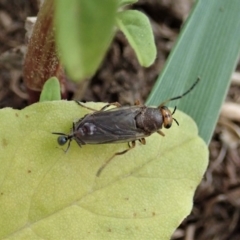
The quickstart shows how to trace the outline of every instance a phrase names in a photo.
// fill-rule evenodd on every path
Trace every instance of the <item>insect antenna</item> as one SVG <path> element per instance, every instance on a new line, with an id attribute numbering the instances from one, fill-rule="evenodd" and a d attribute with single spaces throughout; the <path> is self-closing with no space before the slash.
<path id="1" fill-rule="evenodd" d="M 175 112 L 177 108 L 175 105 L 173 112 L 172 111 L 172 116 Z M 176 123 L 178 125 L 179 127 L 179 125 L 178 121 L 174 118 L 172 118 Z"/>
<path id="2" fill-rule="evenodd" d="M 194 84 L 190 87 L 187 91 L 180 95 L 169 99 L 162 103 L 160 106 L 163 106 L 167 103 L 171 101 L 179 99 L 183 97 L 193 90 L 193 89 L 197 84 L 200 80 L 200 77 L 198 77 Z M 174 114 L 175 110 L 175 108 L 173 112 Z"/>
<path id="3" fill-rule="evenodd" d="M 177 108 L 175 105 L 173 112 L 172 111 L 172 116 L 175 112 Z"/>
<path id="4" fill-rule="evenodd" d="M 64 136 L 68 136 L 64 133 L 56 132 L 52 132 L 52 134 Z"/>

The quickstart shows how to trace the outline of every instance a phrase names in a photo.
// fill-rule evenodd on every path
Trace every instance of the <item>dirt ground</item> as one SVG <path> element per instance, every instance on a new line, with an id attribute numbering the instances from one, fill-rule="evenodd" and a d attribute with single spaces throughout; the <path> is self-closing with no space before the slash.
<path id="1" fill-rule="evenodd" d="M 240 74 L 235 72 L 227 98 L 227 102 L 224 106 L 210 145 L 210 164 L 203 180 L 196 193 L 192 212 L 175 232 L 172 239 L 187 240 L 235 240 L 240 239 L 240 148 L 239 144 L 240 130 L 240 118 L 237 119 L 235 114 L 231 114 L 231 109 L 240 104 Z M 158 50 L 158 56 L 154 65 L 147 69 L 143 69 L 138 63 L 132 50 L 122 34 L 118 33 L 100 69 L 93 78 L 76 86 L 72 83 L 68 82 L 68 98 L 88 101 L 119 102 L 123 104 L 133 104 L 135 100 L 145 101 L 175 42 L 181 27 L 191 8 L 192 1 L 188 0 L 141 0 L 133 7 L 146 13 L 151 21 Z M 28 94 L 22 76 L 23 55 L 25 51 L 25 36 L 24 23 L 27 16 L 36 16 L 38 9 L 38 0 L 0 0 L 0 108 L 9 107 L 21 109 L 28 105 Z"/>

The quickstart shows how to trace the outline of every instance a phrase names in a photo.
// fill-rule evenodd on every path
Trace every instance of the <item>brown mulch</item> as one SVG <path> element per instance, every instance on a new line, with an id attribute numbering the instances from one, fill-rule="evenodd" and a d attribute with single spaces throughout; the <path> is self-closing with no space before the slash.
<path id="1" fill-rule="evenodd" d="M 187 240 L 224 240 L 228 239 L 235 240 L 240 239 L 240 149 L 239 145 L 240 131 L 240 118 L 236 118 L 236 110 L 231 110 L 240 103 L 240 76 L 236 74 L 230 88 L 227 99 L 228 104 L 224 105 L 224 109 L 218 123 L 209 147 L 210 151 L 210 163 L 204 178 L 197 190 L 192 212 L 176 231 L 172 239 Z M 131 48 L 122 34 L 118 33 L 100 69 L 93 78 L 78 85 L 69 84 L 69 99 L 73 98 L 88 101 L 119 102 L 123 104 L 133 104 L 135 100 L 145 101 L 152 87 L 168 56 L 182 25 L 190 10 L 192 0 L 181 0 L 177 1 L 171 0 L 141 0 L 134 6 L 148 15 L 152 24 L 158 50 L 158 56 L 154 65 L 147 69 L 142 68 L 138 63 Z M 38 11 L 38 0 L 1 0 L 0 7 L 0 108 L 9 107 L 21 109 L 28 105 L 28 95 L 22 77 L 22 69 L 23 55 L 25 51 L 25 36 L 24 23 L 27 16 L 35 16 Z"/>

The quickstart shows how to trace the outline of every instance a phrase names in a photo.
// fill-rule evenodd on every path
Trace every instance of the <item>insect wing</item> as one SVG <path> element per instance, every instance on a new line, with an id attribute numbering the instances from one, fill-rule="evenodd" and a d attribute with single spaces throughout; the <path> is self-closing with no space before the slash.
<path id="1" fill-rule="evenodd" d="M 136 127 L 135 117 L 142 112 L 142 108 L 138 106 L 131 107 L 124 107 L 116 108 L 105 111 L 99 111 L 92 114 L 87 115 L 76 123 L 75 138 L 81 138 L 87 144 L 102 144 L 107 143 L 126 142 L 146 137 L 146 134 L 140 129 Z M 81 134 L 84 132 L 84 135 Z"/>

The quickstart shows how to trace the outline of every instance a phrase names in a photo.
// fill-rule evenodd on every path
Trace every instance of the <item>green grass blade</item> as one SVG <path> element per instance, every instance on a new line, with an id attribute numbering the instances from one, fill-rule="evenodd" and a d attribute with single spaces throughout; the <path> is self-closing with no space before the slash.
<path id="1" fill-rule="evenodd" d="M 240 19 L 239 15 L 240 1 L 236 0 L 227 1 L 223 0 L 211 1 L 205 0 L 197 1 L 193 10 L 180 35 L 176 45 L 169 58 L 164 69 L 155 86 L 147 102 L 147 105 L 158 105 L 165 100 L 183 93 L 186 89 L 190 87 L 197 77 L 201 75 L 201 80 L 197 87 L 188 95 L 182 99 L 168 104 L 170 106 L 175 106 L 187 113 L 195 120 L 198 126 L 200 135 L 208 144 L 211 137 L 219 114 L 222 103 L 226 95 L 229 85 L 229 79 L 235 67 L 239 55 L 240 45 Z"/>

